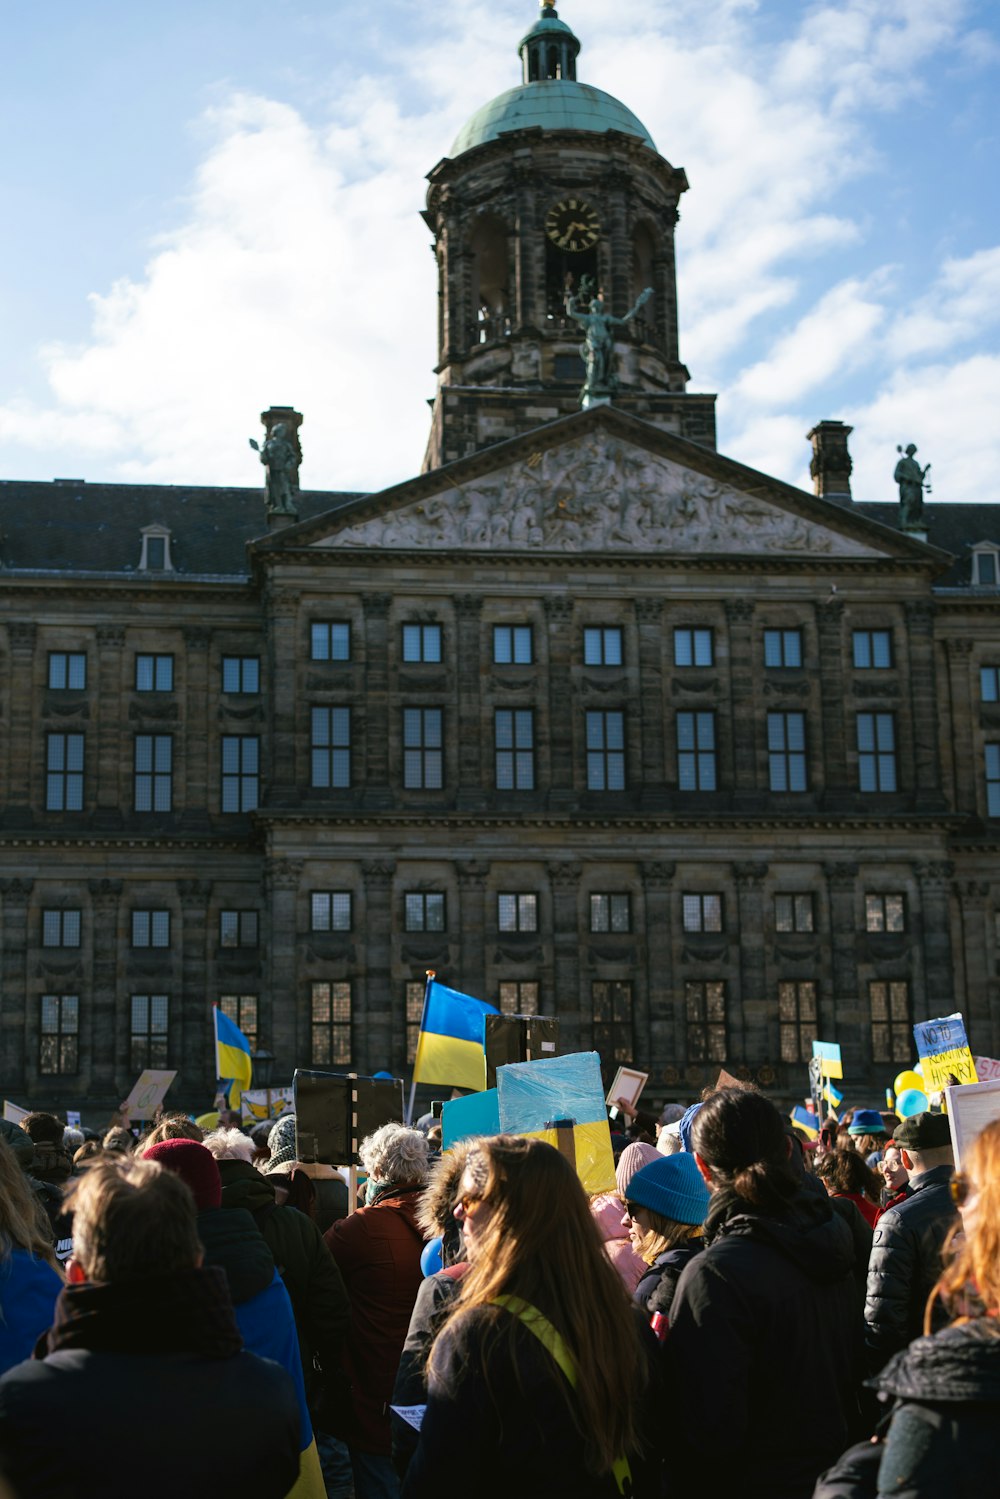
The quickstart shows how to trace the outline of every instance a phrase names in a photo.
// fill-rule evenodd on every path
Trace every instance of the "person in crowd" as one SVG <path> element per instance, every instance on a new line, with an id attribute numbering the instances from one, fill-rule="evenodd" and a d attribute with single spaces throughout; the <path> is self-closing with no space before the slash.
<path id="1" fill-rule="evenodd" d="M 102 1499 L 175 1499 L 216 1499 L 222 1491 L 255 1495 L 253 1499 L 284 1499 L 299 1473 L 299 1423 L 294 1391 L 285 1371 L 243 1349 L 222 1272 L 204 1267 L 192 1198 L 183 1182 L 154 1162 L 123 1158 L 116 1165 L 105 1159 L 74 1184 L 75 1240 L 68 1285 L 61 1291 L 42 1356 L 19 1364 L 0 1378 L 0 1464 L 21 1499 L 63 1499 L 101 1494 Z"/>
<path id="2" fill-rule="evenodd" d="M 186 1139 L 201 1143 L 204 1139 L 204 1132 L 194 1120 L 182 1113 L 164 1114 L 156 1121 L 152 1129 L 139 1143 L 139 1153 L 143 1153 L 148 1147 L 169 1139 Z"/>
<path id="3" fill-rule="evenodd" d="M 565 1156 L 538 1139 L 500 1135 L 474 1142 L 460 1180 L 455 1212 L 462 1225 L 469 1263 L 452 1312 L 433 1345 L 428 1368 L 428 1398 L 417 1447 L 406 1474 L 403 1499 L 435 1499 L 454 1490 L 457 1475 L 472 1475 L 479 1499 L 507 1499 L 513 1495 L 573 1495 L 575 1499 L 602 1499 L 623 1492 L 629 1476 L 637 1499 L 659 1495 L 659 1454 L 648 1440 L 648 1413 L 656 1404 L 656 1343 L 630 1310 L 622 1283 L 601 1248 L 581 1183 Z"/>
<path id="4" fill-rule="evenodd" d="M 420 1263 L 424 1240 L 415 1216 L 428 1171 L 427 1136 L 417 1130 L 390 1122 L 362 1141 L 359 1154 L 369 1180 L 365 1207 L 334 1223 L 324 1238 L 342 1272 L 352 1307 L 352 1320 L 343 1365 L 353 1387 L 353 1406 L 346 1434 L 354 1471 L 357 1499 L 384 1499 L 398 1492 L 398 1482 L 391 1458 L 391 1432 L 388 1409 L 416 1295 L 423 1279 Z"/>
<path id="5" fill-rule="evenodd" d="M 292 1206 L 311 1217 L 324 1235 L 338 1221 L 347 1216 L 349 1204 L 347 1184 L 335 1166 L 317 1162 L 299 1162 L 296 1158 L 296 1116 L 290 1112 L 278 1119 L 271 1129 L 268 1139 L 269 1156 L 257 1166 L 267 1177 L 273 1177 L 277 1204 Z"/>
<path id="6" fill-rule="evenodd" d="M 104 1155 L 103 1146 L 99 1140 L 86 1140 L 75 1153 L 73 1157 L 74 1174 L 78 1175 L 89 1168 Z"/>
<path id="7" fill-rule="evenodd" d="M 657 1149 L 645 1142 L 635 1141 L 626 1146 L 617 1160 L 615 1170 L 617 1191 L 597 1194 L 590 1199 L 591 1212 L 609 1258 L 621 1277 L 627 1291 L 631 1296 L 648 1267 L 634 1248 L 630 1237 L 628 1224 L 622 1215 L 623 1205 L 628 1194 L 628 1186 L 635 1173 L 657 1158 Z"/>
<path id="8" fill-rule="evenodd" d="M 883 1439 L 854 1446 L 817 1484 L 814 1499 L 940 1499 L 944 1496 L 986 1496 L 996 1483 L 997 1429 L 1000 1422 L 1000 1121 L 993 1121 L 977 1136 L 951 1185 L 960 1213 L 964 1240 L 953 1240 L 954 1254 L 938 1280 L 933 1296 L 951 1323 L 933 1335 L 920 1337 L 893 1357 L 873 1383 L 883 1403 L 893 1402 Z M 934 1306 L 928 1306 L 924 1320 L 925 1335 L 934 1320 Z"/>
<path id="9" fill-rule="evenodd" d="M 901 1203 L 884 1211 L 875 1228 L 869 1268 L 865 1317 L 869 1372 L 877 1373 L 892 1355 L 908 1345 L 922 1330 L 925 1305 L 941 1271 L 941 1249 L 956 1219 L 956 1209 L 949 1190 L 954 1163 L 947 1116 L 926 1112 L 905 1120 L 896 1129 L 895 1139 L 909 1177 L 910 1195 Z M 944 1319 L 940 1307 L 936 1317 Z"/>
<path id="10" fill-rule="evenodd" d="M 81 1128 L 67 1125 L 63 1128 L 62 1137 L 62 1148 L 72 1161 L 77 1150 L 85 1143 L 85 1137 Z"/>
<path id="11" fill-rule="evenodd" d="M 879 1164 L 888 1135 L 881 1113 L 873 1109 L 855 1109 L 847 1131 L 850 1144 L 870 1168 L 874 1168 Z"/>
<path id="12" fill-rule="evenodd" d="M 643 1262 L 644 1272 L 633 1292 L 633 1301 L 644 1311 L 669 1316 L 677 1284 L 686 1265 L 704 1246 L 702 1226 L 709 1207 L 710 1194 L 693 1157 L 685 1152 L 667 1157 L 658 1156 L 633 1175 L 628 1185 L 622 1224 L 627 1226 L 633 1250 Z"/>
<path id="13" fill-rule="evenodd" d="M 882 1176 L 884 1184 L 880 1196 L 880 1205 L 876 1220 L 889 1208 L 897 1206 L 911 1194 L 909 1183 L 909 1173 L 903 1164 L 901 1150 L 893 1137 L 888 1141 L 878 1169 Z"/>
<path id="14" fill-rule="evenodd" d="M 795 1148 L 774 1105 L 755 1090 L 722 1088 L 703 1105 L 690 1126 L 695 1162 L 712 1195 L 704 1227 L 706 1246 L 683 1270 L 674 1298 L 663 1358 L 673 1397 L 669 1410 L 670 1478 L 676 1492 L 696 1494 L 702 1499 L 730 1499 L 735 1486 L 746 1499 L 807 1499 L 818 1474 L 844 1446 L 858 1424 L 857 1387 L 861 1370 L 861 1333 L 851 1233 L 819 1186 L 809 1187 L 789 1162 Z"/>
<path id="15" fill-rule="evenodd" d="M 38 1338 L 51 1325 L 56 1299 L 64 1285 L 55 1257 L 50 1225 L 41 1203 L 33 1192 L 13 1151 L 0 1138 L 0 1374 L 30 1356 Z"/>
<path id="16" fill-rule="evenodd" d="M 72 1176 L 72 1158 L 65 1148 L 63 1141 L 65 1127 L 53 1114 L 42 1112 L 31 1112 L 22 1120 L 21 1127 L 34 1144 L 34 1161 L 31 1173 L 37 1180 L 62 1189 Z"/>
<path id="17" fill-rule="evenodd" d="M 831 1197 L 845 1199 L 853 1202 L 869 1227 L 873 1228 L 878 1215 L 880 1195 L 880 1178 L 874 1170 L 868 1167 L 860 1154 L 849 1147 L 826 1151 L 816 1162 L 816 1172 Z"/>
<path id="18" fill-rule="evenodd" d="M 132 1155 L 136 1142 L 129 1129 L 122 1125 L 114 1125 L 103 1136 L 103 1147 L 106 1153 L 111 1154 Z"/>

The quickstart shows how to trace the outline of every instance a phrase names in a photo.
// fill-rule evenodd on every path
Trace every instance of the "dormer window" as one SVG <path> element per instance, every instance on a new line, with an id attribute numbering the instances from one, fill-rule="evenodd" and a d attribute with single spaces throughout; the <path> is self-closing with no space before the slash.
<path id="1" fill-rule="evenodd" d="M 141 529 L 142 540 L 139 570 L 161 572 L 173 570 L 170 548 L 171 544 L 171 533 L 168 528 L 160 525 L 152 525 Z"/>
<path id="2" fill-rule="evenodd" d="M 995 588 L 1000 584 L 1000 548 L 986 543 L 972 548 L 972 586 Z"/>

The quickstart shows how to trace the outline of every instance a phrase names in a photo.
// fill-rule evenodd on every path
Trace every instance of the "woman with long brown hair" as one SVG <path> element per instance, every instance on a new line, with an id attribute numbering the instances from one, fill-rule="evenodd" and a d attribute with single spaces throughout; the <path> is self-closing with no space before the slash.
<path id="1" fill-rule="evenodd" d="M 620 1279 L 603 1252 L 582 1185 L 568 1161 L 549 1144 L 527 1137 L 499 1136 L 476 1142 L 459 1183 L 456 1214 L 462 1224 L 469 1264 L 453 1310 L 433 1346 L 428 1367 L 429 1393 L 418 1446 L 407 1473 L 403 1499 L 437 1499 L 454 1488 L 457 1479 L 474 1487 L 478 1499 L 564 1494 L 580 1499 L 610 1499 L 631 1481 L 637 1499 L 660 1492 L 656 1455 L 642 1450 L 641 1429 L 650 1376 L 650 1355 Z"/>
<path id="2" fill-rule="evenodd" d="M 13 1151 L 0 1138 L 0 1374 L 30 1356 L 37 1339 L 51 1324 L 56 1300 L 64 1284 L 55 1257 L 48 1217 L 31 1188 Z"/>

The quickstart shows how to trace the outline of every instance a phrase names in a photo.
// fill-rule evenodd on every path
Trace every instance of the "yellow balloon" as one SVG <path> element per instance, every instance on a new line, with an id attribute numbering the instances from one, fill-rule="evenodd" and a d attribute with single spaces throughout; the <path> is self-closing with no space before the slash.
<path id="1" fill-rule="evenodd" d="M 914 1070 L 905 1070 L 896 1077 L 894 1085 L 894 1092 L 897 1097 L 902 1093 L 908 1090 L 915 1089 L 921 1092 L 925 1092 L 925 1085 L 923 1077 Z"/>

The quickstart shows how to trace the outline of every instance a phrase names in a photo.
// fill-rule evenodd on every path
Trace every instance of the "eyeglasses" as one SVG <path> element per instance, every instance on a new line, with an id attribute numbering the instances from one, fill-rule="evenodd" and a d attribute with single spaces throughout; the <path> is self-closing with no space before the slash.
<path id="1" fill-rule="evenodd" d="M 963 1173 L 959 1172 L 954 1175 L 949 1185 L 952 1200 L 960 1210 L 974 1194 L 974 1186 Z"/>

